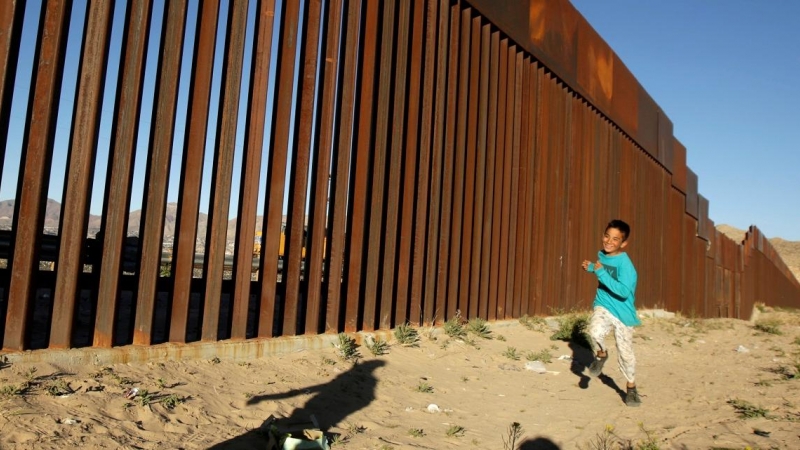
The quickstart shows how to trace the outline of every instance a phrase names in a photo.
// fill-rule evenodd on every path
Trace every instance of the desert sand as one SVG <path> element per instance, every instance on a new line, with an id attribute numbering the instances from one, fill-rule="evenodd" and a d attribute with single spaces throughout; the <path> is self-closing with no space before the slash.
<path id="1" fill-rule="evenodd" d="M 0 372 L 0 448 L 5 449 L 187 449 L 267 449 L 267 426 L 272 417 L 278 433 L 318 426 L 328 435 L 334 449 L 432 449 L 459 448 L 494 449 L 597 449 L 601 448 L 688 449 L 800 448 L 800 312 L 764 310 L 753 320 L 714 319 L 702 320 L 643 312 L 643 326 L 636 329 L 637 383 L 644 402 L 635 409 L 623 403 L 625 381 L 616 365 L 614 348 L 602 376 L 590 379 L 584 372 L 592 353 L 575 343 L 550 338 L 567 316 L 527 322 L 513 321 L 488 323 L 489 339 L 468 332 L 466 337 L 451 337 L 441 328 L 418 328 L 418 346 L 404 346 L 388 338 L 388 353 L 375 356 L 366 345 L 375 341 L 360 334 L 357 363 L 343 358 L 341 349 L 304 350 L 252 360 L 196 360 L 67 367 L 46 363 L 4 363 Z M 530 369 L 530 357 L 545 365 L 544 374 Z M 515 439 L 508 432 L 515 421 L 521 429 Z"/>

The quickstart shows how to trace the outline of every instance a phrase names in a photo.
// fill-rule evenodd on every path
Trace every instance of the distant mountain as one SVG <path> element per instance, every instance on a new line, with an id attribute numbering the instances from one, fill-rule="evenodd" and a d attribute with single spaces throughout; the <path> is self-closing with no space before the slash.
<path id="1" fill-rule="evenodd" d="M 800 280 L 800 241 L 788 241 L 778 237 L 768 239 L 784 262 L 797 279 Z M 741 243 L 744 239 L 746 231 L 742 230 L 726 224 L 721 224 L 716 227 L 718 231 L 724 234 L 736 242 Z"/>
<path id="2" fill-rule="evenodd" d="M 45 214 L 44 230 L 46 234 L 57 234 L 60 222 L 61 204 L 53 199 L 48 199 Z M 167 204 L 164 221 L 164 242 L 172 243 L 174 239 L 178 204 L 173 202 Z M 12 226 L 15 200 L 2 200 L 0 204 L 0 230 L 10 230 Z M 204 251 L 208 222 L 208 214 L 198 213 L 196 248 L 200 252 Z M 140 231 L 142 210 L 130 211 L 127 236 L 138 236 Z M 228 221 L 227 228 L 227 238 L 226 253 L 232 254 L 234 245 L 237 219 L 233 218 Z M 90 215 L 87 230 L 87 236 L 92 237 L 99 231 L 102 223 L 102 216 Z M 256 220 L 256 230 L 260 229 L 262 225 L 262 216 L 258 216 Z"/>

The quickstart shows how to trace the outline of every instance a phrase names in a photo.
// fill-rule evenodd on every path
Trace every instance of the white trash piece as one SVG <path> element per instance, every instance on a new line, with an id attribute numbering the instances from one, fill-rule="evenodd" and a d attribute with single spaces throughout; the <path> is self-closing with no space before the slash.
<path id="1" fill-rule="evenodd" d="M 547 370 L 544 364 L 540 361 L 530 361 L 525 364 L 525 369 L 528 370 L 534 371 L 534 372 L 542 374 L 547 373 Z"/>
<path id="2" fill-rule="evenodd" d="M 436 413 L 441 411 L 437 404 L 429 404 L 427 408 L 427 411 L 431 413 Z"/>

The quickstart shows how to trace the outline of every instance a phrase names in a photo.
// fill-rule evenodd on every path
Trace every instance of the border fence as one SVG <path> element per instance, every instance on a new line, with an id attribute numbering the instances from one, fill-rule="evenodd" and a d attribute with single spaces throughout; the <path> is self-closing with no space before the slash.
<path id="1" fill-rule="evenodd" d="M 751 227 L 742 243 L 718 233 L 708 215 L 708 200 L 698 193 L 698 177 L 686 164 L 686 148 L 673 136 L 672 123 L 617 56 L 567 0 L 419 0 L 135 0 L 9 1 L 0 2 L 0 138 L 0 184 L 12 188 L 13 217 L 6 217 L 0 243 L 0 337 L 4 351 L 181 343 L 389 329 L 402 323 L 437 324 L 456 316 L 497 320 L 590 307 L 596 280 L 581 273 L 580 262 L 595 255 L 605 223 L 614 217 L 629 221 L 633 230 L 628 251 L 639 270 L 638 305 L 707 317 L 748 318 L 755 303 L 800 307 L 800 285 L 758 228 Z M 53 230 L 48 205 L 54 191 L 59 216 Z"/>

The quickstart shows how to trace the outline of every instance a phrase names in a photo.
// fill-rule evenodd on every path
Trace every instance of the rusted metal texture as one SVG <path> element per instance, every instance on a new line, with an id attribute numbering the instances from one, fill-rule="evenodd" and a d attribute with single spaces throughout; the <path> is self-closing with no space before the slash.
<path id="1" fill-rule="evenodd" d="M 454 319 L 504 320 L 591 307 L 597 281 L 580 270 L 581 261 L 595 259 L 607 221 L 619 217 L 633 226 L 627 250 L 638 270 L 637 305 L 702 316 L 748 318 L 756 302 L 800 307 L 800 285 L 768 239 L 755 226 L 737 243 L 716 230 L 696 173 L 686 166 L 687 150 L 673 135 L 673 124 L 614 52 L 566 0 L 503 2 L 484 0 L 343 1 L 339 0 L 176 1 L 143 2 L 90 2 L 87 7 L 81 59 L 64 61 L 69 15 L 64 1 L 45 2 L 41 9 L 4 1 L 0 10 L 0 130 L 7 141 L 14 81 L 30 69 L 31 88 L 19 102 L 26 131 L 20 142 L 5 142 L 0 163 L 21 159 L 12 229 L 0 232 L 0 302 L 3 350 L 121 347 L 126 355 L 155 355 L 140 349 L 168 341 L 187 347 L 225 340 L 267 342 L 278 336 L 365 331 L 383 333 L 401 324 L 438 324 Z M 77 86 L 63 94 L 76 98 L 70 142 L 54 143 L 64 74 L 71 63 L 80 75 Z M 66 170 L 59 231 L 43 233 L 50 174 Z M 38 21 L 33 68 L 19 66 L 25 9 Z M 100 135 L 111 135 L 107 162 L 95 154 Z M 105 103 L 115 106 L 106 131 L 99 117 Z M 68 167 L 52 167 L 55 151 L 67 152 Z M 92 183 L 98 164 L 107 164 L 104 183 Z M 122 54 L 119 67 L 108 67 L 110 51 Z M 143 158 L 144 184 L 135 173 L 136 158 Z M 88 213 L 102 207 L 99 227 Z M 133 198 L 143 198 L 142 211 L 132 211 Z M 120 41 L 111 38 L 112 27 L 123 27 Z M 137 216 L 141 224 L 138 234 L 128 229 Z M 187 83 L 185 101 L 178 95 L 181 82 Z M 206 212 L 203 191 L 210 193 Z"/>
<path id="2" fill-rule="evenodd" d="M 194 78 L 186 134 L 182 172 L 183 178 L 180 188 L 178 212 L 176 219 L 176 227 L 178 231 L 173 247 L 173 293 L 169 341 L 174 342 L 186 342 L 187 329 L 194 263 L 204 158 L 210 103 L 209 95 L 213 69 L 214 53 L 216 45 L 216 30 L 219 14 L 219 0 L 211 0 L 203 3 L 198 19 L 192 71 Z"/>
<path id="3" fill-rule="evenodd" d="M 31 318 L 33 298 L 35 294 L 35 278 L 38 271 L 38 252 L 44 220 L 47 190 L 46 186 L 53 154 L 55 123 L 57 117 L 60 80 L 63 75 L 66 29 L 68 25 L 68 15 L 65 2 L 49 2 L 43 6 L 39 22 L 43 22 L 36 37 L 38 51 L 34 63 L 34 73 L 27 101 L 29 111 L 27 133 L 22 144 L 21 167 L 15 206 L 13 241 L 13 259 L 10 265 L 10 280 L 8 288 L 3 349 L 22 350 L 28 348 L 28 323 Z M 10 53 L 19 55 L 19 51 Z"/>
<path id="4" fill-rule="evenodd" d="M 110 38 L 110 24 L 113 4 L 108 2 L 95 2 L 90 4 L 84 32 L 86 36 L 80 62 L 82 68 L 75 97 L 75 111 L 72 138 L 67 169 L 63 212 L 60 233 L 62 246 L 57 264 L 59 268 L 56 279 L 55 296 L 59 301 L 54 303 L 50 335 L 50 348 L 69 348 L 71 344 L 79 276 L 83 271 L 83 243 L 87 231 L 92 168 L 98 136 L 102 89 L 107 56 L 108 42 Z"/>
<path id="5" fill-rule="evenodd" d="M 250 317 L 249 311 L 252 274 L 251 266 L 254 256 L 252 250 L 256 237 L 255 233 L 258 211 L 258 192 L 265 133 L 265 124 L 268 90 L 270 85 L 267 81 L 270 73 L 275 9 L 275 0 L 264 0 L 256 12 L 254 38 L 251 57 L 252 64 L 250 71 L 250 94 L 246 127 L 246 143 L 241 170 L 241 194 L 239 199 L 236 238 L 236 261 L 234 273 L 234 291 L 235 295 L 231 333 L 231 339 L 243 339 L 255 335 L 255 329 L 248 335 L 247 324 Z"/>
<path id="6" fill-rule="evenodd" d="M 142 1 L 131 4 L 126 29 L 126 45 L 123 49 L 124 58 L 120 68 L 120 84 L 112 135 L 115 136 L 106 182 L 107 198 L 104 207 L 103 247 L 105 254 L 100 266 L 99 281 L 97 292 L 97 309 L 93 342 L 94 347 L 109 348 L 114 344 L 115 319 L 120 288 L 120 276 L 127 232 L 128 200 L 131 190 L 135 150 L 135 138 L 138 133 L 139 116 L 144 78 L 144 67 L 147 37 L 150 29 L 151 1 Z"/>
<path id="7" fill-rule="evenodd" d="M 141 258 L 135 314 L 133 345 L 150 345 L 152 340 L 152 327 L 154 318 L 160 258 L 155 257 L 161 253 L 163 236 L 167 189 L 174 131 L 174 123 L 181 57 L 186 10 L 186 1 L 178 0 L 166 4 L 165 20 L 162 26 L 162 51 L 159 58 L 158 87 L 152 113 L 153 118 L 148 156 L 143 209 L 141 223 Z"/>

